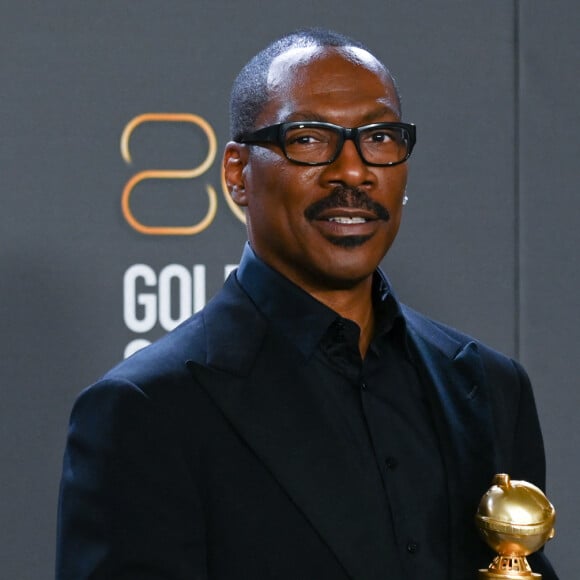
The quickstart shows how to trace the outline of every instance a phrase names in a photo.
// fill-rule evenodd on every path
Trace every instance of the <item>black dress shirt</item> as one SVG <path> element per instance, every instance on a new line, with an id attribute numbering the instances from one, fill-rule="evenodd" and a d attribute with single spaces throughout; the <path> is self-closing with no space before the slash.
<path id="1" fill-rule="evenodd" d="M 428 386 L 417 368 L 407 337 L 405 319 L 382 271 L 375 272 L 373 287 L 375 333 L 364 360 L 359 353 L 359 327 L 352 321 L 342 317 L 262 262 L 248 247 L 237 272 L 238 281 L 271 325 L 302 353 L 310 376 L 326 405 L 332 406 L 336 424 L 320 428 L 333 428 L 337 434 L 336 444 L 356 448 L 361 468 L 369 480 L 376 480 L 377 510 L 384 515 L 385 529 L 391 545 L 385 547 L 385 552 L 399 561 L 393 563 L 393 570 L 402 570 L 407 580 L 445 580 L 448 576 L 448 503 L 446 479 L 427 396 Z"/>

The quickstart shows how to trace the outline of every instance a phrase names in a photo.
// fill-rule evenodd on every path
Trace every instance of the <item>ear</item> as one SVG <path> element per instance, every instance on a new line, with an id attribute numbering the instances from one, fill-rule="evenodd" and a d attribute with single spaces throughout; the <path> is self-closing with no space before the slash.
<path id="1" fill-rule="evenodd" d="M 242 144 L 234 142 L 228 142 L 225 149 L 223 162 L 225 183 L 234 202 L 238 205 L 243 207 L 248 205 L 245 187 L 244 174 L 244 169 L 246 165 L 248 156 L 248 150 L 246 146 Z"/>

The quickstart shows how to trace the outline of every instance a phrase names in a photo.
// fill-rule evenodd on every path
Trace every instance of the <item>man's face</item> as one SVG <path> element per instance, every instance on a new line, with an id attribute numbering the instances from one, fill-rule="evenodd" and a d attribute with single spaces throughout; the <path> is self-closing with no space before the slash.
<path id="1" fill-rule="evenodd" d="M 398 231 L 407 176 L 406 163 L 390 167 L 367 166 L 361 159 L 352 141 L 346 140 L 338 158 L 332 164 L 321 166 L 297 165 L 288 160 L 277 145 L 257 146 L 230 144 L 226 150 L 226 179 L 232 187 L 233 200 L 246 207 L 249 240 L 256 253 L 268 264 L 313 295 L 321 291 L 350 288 L 368 279 L 391 245 Z M 256 129 L 286 121 L 324 121 L 350 128 L 381 121 L 399 121 L 399 103 L 391 80 L 369 54 L 359 49 L 308 48 L 291 50 L 277 58 L 270 68 L 268 80 L 270 99 L 256 121 Z"/>

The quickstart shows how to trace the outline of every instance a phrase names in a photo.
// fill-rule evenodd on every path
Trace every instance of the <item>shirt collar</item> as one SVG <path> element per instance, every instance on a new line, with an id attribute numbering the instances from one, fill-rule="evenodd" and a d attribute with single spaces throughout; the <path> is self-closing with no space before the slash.
<path id="1" fill-rule="evenodd" d="M 282 332 L 302 353 L 307 359 L 311 356 L 331 325 L 342 318 L 339 314 L 317 300 L 309 294 L 262 261 L 254 252 L 248 242 L 244 249 L 236 275 L 238 281 L 258 309 L 271 324 Z M 381 270 L 376 270 L 373 282 L 373 299 L 375 304 L 376 326 L 376 338 L 382 337 L 395 327 L 405 330 L 405 323 L 400 306 L 391 289 L 387 278 Z"/>

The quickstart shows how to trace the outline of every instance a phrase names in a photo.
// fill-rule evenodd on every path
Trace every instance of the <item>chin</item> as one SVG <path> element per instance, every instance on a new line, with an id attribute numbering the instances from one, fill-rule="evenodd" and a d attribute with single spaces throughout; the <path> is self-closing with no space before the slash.
<path id="1" fill-rule="evenodd" d="M 328 238 L 330 242 L 336 246 L 347 249 L 352 248 L 356 248 L 361 246 L 367 242 L 372 236 L 368 235 L 360 236 L 344 236 Z"/>
<path id="2" fill-rule="evenodd" d="M 338 236 L 331 239 L 327 238 L 331 245 L 327 254 L 329 270 L 340 272 L 348 277 L 358 280 L 363 279 L 373 273 L 387 253 L 392 243 L 392 239 L 379 239 L 372 235 L 354 235 L 352 236 Z"/>

